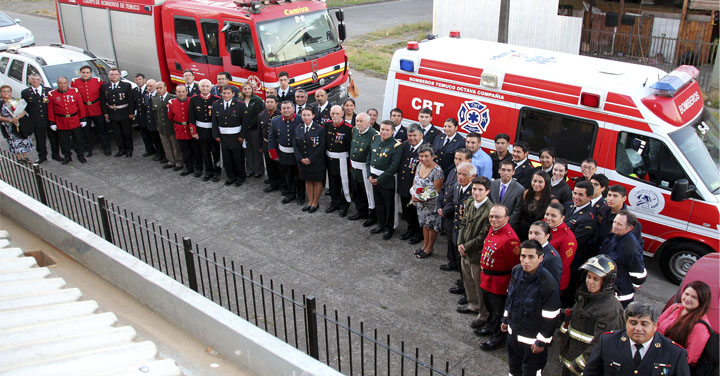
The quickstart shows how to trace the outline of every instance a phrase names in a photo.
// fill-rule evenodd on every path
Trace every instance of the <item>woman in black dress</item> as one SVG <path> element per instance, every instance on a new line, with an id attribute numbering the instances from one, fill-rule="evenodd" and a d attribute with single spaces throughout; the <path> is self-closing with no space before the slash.
<path id="1" fill-rule="evenodd" d="M 532 177 L 530 188 L 526 189 L 522 199 L 519 219 L 515 229 L 519 239 L 523 241 L 528 239 L 528 232 L 530 227 L 533 222 L 544 219 L 544 215 L 547 208 L 551 201 L 550 178 L 548 174 L 542 171 L 536 171 Z"/>
<path id="2" fill-rule="evenodd" d="M 567 162 L 563 159 L 557 159 L 553 165 L 552 174 L 550 185 L 551 185 L 552 200 L 563 205 L 572 200 L 572 192 L 567 182 L 567 173 L 568 169 Z"/>
<path id="3" fill-rule="evenodd" d="M 311 213 L 317 211 L 319 205 L 318 201 L 324 184 L 325 172 L 325 131 L 324 127 L 313 121 L 314 117 L 313 109 L 309 107 L 305 107 L 301 113 L 301 119 L 304 122 L 296 127 L 293 142 L 296 158 L 298 161 L 298 172 L 299 178 L 305 181 L 308 200 L 308 204 L 303 207 L 302 210 Z"/>

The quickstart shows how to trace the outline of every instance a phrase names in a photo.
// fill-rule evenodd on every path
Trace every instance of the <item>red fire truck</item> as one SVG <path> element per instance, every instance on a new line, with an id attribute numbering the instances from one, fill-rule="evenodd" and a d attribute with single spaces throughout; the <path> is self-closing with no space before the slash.
<path id="1" fill-rule="evenodd" d="M 161 79 L 168 83 L 181 83 L 184 70 L 191 69 L 198 81 L 206 77 L 214 83 L 218 73 L 226 71 L 232 74 L 231 83 L 238 86 L 247 81 L 252 83 L 257 94 L 264 96 L 265 88 L 278 86 L 278 72 L 285 71 L 289 73 L 291 86 L 305 89 L 310 94 L 321 88 L 327 91 L 331 101 L 340 102 L 347 94 L 348 68 L 346 54 L 340 42 L 346 37 L 342 10 L 338 9 L 334 12 L 339 23 L 336 28 L 330 11 L 322 0 L 298 1 L 282 0 L 260 1 L 234 0 L 56 0 L 59 31 L 63 43 L 82 47 L 133 75 L 140 72 L 148 78 Z"/>
<path id="2" fill-rule="evenodd" d="M 720 205 L 719 134 L 717 121 L 704 106 L 700 88 L 695 78 L 698 72 L 694 67 L 683 66 L 668 74 L 656 68 L 576 55 L 463 38 L 452 32 L 451 36 L 420 43 L 412 42 L 394 54 L 387 80 L 383 115 L 388 118 L 390 109 L 397 107 L 403 111 L 407 122 L 416 121 L 420 108 L 431 108 L 436 126 L 451 117 L 458 119 L 461 132 L 480 132 L 483 138 L 482 147 L 489 151 L 494 149 L 494 136 L 499 133 L 509 134 L 512 140 L 529 142 L 532 159 L 537 161 L 539 150 L 546 146 L 554 147 L 558 157 L 569 161 L 571 176 L 579 176 L 581 161 L 590 156 L 598 162 L 598 173 L 604 173 L 613 184 L 623 184 L 628 190 L 628 206 L 642 221 L 646 256 L 658 255 L 663 272 L 671 281 L 679 282 L 693 263 L 704 254 L 719 251 L 720 223 Z"/>

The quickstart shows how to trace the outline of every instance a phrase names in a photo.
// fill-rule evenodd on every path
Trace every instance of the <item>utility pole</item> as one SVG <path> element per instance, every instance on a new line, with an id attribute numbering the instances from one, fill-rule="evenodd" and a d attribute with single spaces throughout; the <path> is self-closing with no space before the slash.
<path id="1" fill-rule="evenodd" d="M 509 18 L 510 0 L 500 0 L 499 24 L 498 25 L 498 34 L 497 41 L 501 43 L 508 43 L 508 30 Z"/>

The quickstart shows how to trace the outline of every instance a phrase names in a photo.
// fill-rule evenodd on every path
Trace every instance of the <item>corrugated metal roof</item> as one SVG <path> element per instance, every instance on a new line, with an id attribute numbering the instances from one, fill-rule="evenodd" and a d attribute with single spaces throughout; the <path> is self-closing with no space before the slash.
<path id="1" fill-rule="evenodd" d="M 80 289 L 67 286 L 64 279 L 55 277 L 50 269 L 38 266 L 34 257 L 28 257 L 18 248 L 9 248 L 8 233 L 0 230 L 0 375 L 24 376 L 103 375 L 182 375 L 181 371 L 173 359 L 160 359 L 155 343 L 148 341 L 136 341 L 136 332 L 131 326 L 117 326 L 117 316 L 111 312 L 98 312 L 99 306 L 94 300 L 83 300 Z"/>

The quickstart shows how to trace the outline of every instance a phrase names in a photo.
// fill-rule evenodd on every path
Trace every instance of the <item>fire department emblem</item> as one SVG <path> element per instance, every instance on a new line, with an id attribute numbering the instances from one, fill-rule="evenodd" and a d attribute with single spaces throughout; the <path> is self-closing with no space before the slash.
<path id="1" fill-rule="evenodd" d="M 313 83 L 317 83 L 318 81 L 318 75 L 317 71 L 314 71 L 312 74 L 311 79 Z"/>
<path id="2" fill-rule="evenodd" d="M 665 203 L 664 196 L 658 191 L 643 187 L 634 187 L 628 195 L 628 202 L 632 208 L 654 213 L 660 213 L 664 208 Z"/>
<path id="3" fill-rule="evenodd" d="M 258 76 L 252 75 L 250 75 L 247 80 L 247 82 L 251 84 L 253 88 L 254 91 L 260 91 L 262 87 L 262 83 Z"/>
<path id="4" fill-rule="evenodd" d="M 460 128 L 468 132 L 468 133 L 475 132 L 482 134 L 482 133 L 486 132 L 490 122 L 490 116 L 488 107 L 480 102 L 476 101 L 465 101 L 460 107 L 458 114 Z"/>

